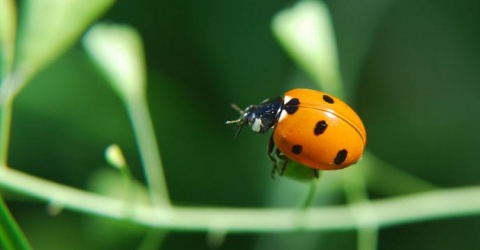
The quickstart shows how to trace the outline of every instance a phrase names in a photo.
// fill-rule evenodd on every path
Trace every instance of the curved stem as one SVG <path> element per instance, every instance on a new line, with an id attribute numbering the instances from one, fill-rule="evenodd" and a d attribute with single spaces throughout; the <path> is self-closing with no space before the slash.
<path id="1" fill-rule="evenodd" d="M 342 172 L 343 184 L 347 201 L 352 213 L 356 220 L 358 231 L 357 235 L 358 243 L 357 249 L 362 250 L 373 250 L 377 249 L 378 239 L 379 223 L 377 217 L 376 212 L 372 206 L 368 196 L 367 188 L 364 171 L 360 168 L 357 168 Z"/>
<path id="2" fill-rule="evenodd" d="M 316 180 L 312 180 L 309 187 L 307 195 L 301 206 L 302 209 L 307 209 L 311 207 L 314 201 L 318 183 L 319 179 L 314 179 Z M 321 174 L 320 172 L 320 177 L 318 178 L 321 178 Z"/>
<path id="3" fill-rule="evenodd" d="M 123 200 L 96 194 L 52 182 L 20 172 L 10 168 L 2 167 L 0 171 L 0 187 L 42 200 L 61 205 L 67 209 L 114 219 L 125 220 L 152 227 L 189 231 L 206 231 L 214 229 L 223 230 L 230 232 L 280 232 L 301 230 L 354 230 L 358 225 L 357 220 L 351 211 L 361 205 L 351 204 L 347 206 L 337 206 L 313 208 L 300 212 L 295 208 L 222 208 L 200 207 L 154 207 L 143 204 L 132 204 L 132 209 L 126 213 Z M 400 197 L 371 201 L 368 208 L 375 216 L 380 227 L 397 225 L 427 220 L 480 214 L 480 186 L 464 188 L 454 188 L 447 190 L 439 190 Z"/>

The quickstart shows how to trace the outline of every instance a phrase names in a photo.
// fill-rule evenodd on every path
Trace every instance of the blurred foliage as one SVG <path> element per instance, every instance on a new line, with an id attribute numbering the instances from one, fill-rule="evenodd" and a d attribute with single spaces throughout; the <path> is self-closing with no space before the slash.
<path id="1" fill-rule="evenodd" d="M 148 70 L 148 95 L 172 201 L 177 204 L 232 206 L 242 207 L 295 206 L 300 202 L 307 186 L 280 178 L 270 181 L 270 164 L 265 152 L 268 139 L 246 131 L 234 139 L 234 129 L 224 125 L 224 121 L 238 116 L 229 104 L 235 102 L 242 107 L 282 93 L 292 87 L 313 87 L 311 80 L 295 66 L 278 45 L 271 32 L 271 18 L 292 1 L 141 1 L 120 1 L 104 16 L 103 20 L 130 24 L 138 29 L 144 39 Z M 477 109 L 480 105 L 480 31 L 480 2 L 472 0 L 452 1 L 440 0 L 398 1 L 362 0 L 358 1 L 326 1 L 331 10 L 338 43 L 341 70 L 348 101 L 362 117 L 369 135 L 368 148 L 375 155 L 399 169 L 444 188 L 480 184 L 479 160 L 474 157 L 480 145 L 479 115 Z M 122 104 L 93 65 L 81 46 L 77 45 L 34 78 L 15 101 L 9 164 L 20 170 L 68 185 L 84 188 L 105 163 L 102 152 L 112 143 L 120 144 L 135 178 L 143 179 L 132 130 Z M 132 249 L 141 243 L 147 228 L 90 217 L 66 211 L 55 217 L 47 216 L 44 204 L 36 205 L 9 194 L 9 205 L 35 249 Z M 480 243 L 476 234 L 480 229 L 480 220 L 476 217 L 444 220 L 384 229 L 380 233 L 379 249 L 472 249 Z M 249 235 L 228 235 L 221 249 L 354 249 L 355 232 L 300 233 Z M 162 249 L 208 249 L 205 234 L 173 232 L 167 235 Z M 341 192 L 330 192 L 328 197 L 319 195 L 317 203 L 340 203 L 343 199 Z M 380 196 L 378 190 L 371 190 L 374 197 Z M 319 188 L 332 189 L 322 182 Z"/>

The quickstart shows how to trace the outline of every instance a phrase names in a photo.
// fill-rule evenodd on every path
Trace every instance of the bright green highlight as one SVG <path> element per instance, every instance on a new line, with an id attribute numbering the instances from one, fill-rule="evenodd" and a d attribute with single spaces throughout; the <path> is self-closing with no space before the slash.
<path id="1" fill-rule="evenodd" d="M 97 24 L 89 30 L 84 39 L 84 45 L 92 58 L 108 79 L 115 91 L 124 99 L 130 101 L 141 98 L 145 95 L 146 81 L 143 48 L 141 37 L 136 30 L 129 26 L 125 25 L 119 25 Z"/>
<path id="2" fill-rule="evenodd" d="M 344 98 L 343 88 L 339 84 L 341 80 L 335 37 L 328 8 L 323 2 L 317 1 L 301 1 L 292 7 L 279 12 L 274 18 L 272 24 L 272 28 L 275 35 L 280 43 L 297 64 L 305 70 L 315 81 L 319 86 L 321 90 L 332 94 L 340 98 Z"/>

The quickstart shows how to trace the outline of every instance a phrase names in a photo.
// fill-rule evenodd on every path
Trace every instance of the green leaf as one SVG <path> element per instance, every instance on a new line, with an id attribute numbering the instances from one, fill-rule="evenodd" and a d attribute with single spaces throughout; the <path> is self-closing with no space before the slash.
<path id="1" fill-rule="evenodd" d="M 17 224 L 11 213 L 1 197 L 0 198 L 0 246 L 4 249 L 17 249 L 26 250 L 31 249 L 30 245 L 27 239 Z"/>
<path id="2" fill-rule="evenodd" d="M 77 0 L 28 0 L 23 3 L 21 11 L 20 28 L 18 39 L 17 55 L 14 70 L 15 80 L 10 83 L 14 86 L 9 86 L 7 95 L 10 96 L 15 94 L 38 72 L 47 66 L 73 45 L 78 38 L 92 22 L 98 18 L 105 10 L 113 4 L 114 0 L 97 0 L 93 1 Z"/>
<path id="3" fill-rule="evenodd" d="M 145 62 L 142 41 L 140 35 L 135 29 L 126 25 L 98 24 L 91 28 L 84 38 L 84 44 L 91 57 L 109 80 L 116 92 L 119 94 L 123 101 L 137 100 L 143 97 L 146 88 L 145 71 Z"/>
<path id="4" fill-rule="evenodd" d="M 317 83 L 322 91 L 328 92 L 343 99 L 344 95 L 339 68 L 337 50 L 334 32 L 329 11 L 327 7 L 323 2 L 317 1 L 302 1 L 293 6 L 278 13 L 274 18 L 272 24 L 272 28 L 274 33 L 281 44 L 290 55 Z"/>

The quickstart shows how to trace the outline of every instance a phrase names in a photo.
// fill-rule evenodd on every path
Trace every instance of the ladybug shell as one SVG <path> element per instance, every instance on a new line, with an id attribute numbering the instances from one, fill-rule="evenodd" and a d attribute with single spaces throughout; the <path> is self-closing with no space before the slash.
<path id="1" fill-rule="evenodd" d="M 339 99 L 328 94 L 314 90 L 304 89 L 295 89 L 286 93 L 284 99 L 284 105 L 274 131 L 273 138 L 278 149 L 284 153 L 287 157 L 311 168 L 325 170 L 334 170 L 344 168 L 355 163 L 361 158 L 366 142 L 366 132 L 363 123 L 356 113 L 345 103 Z"/>

